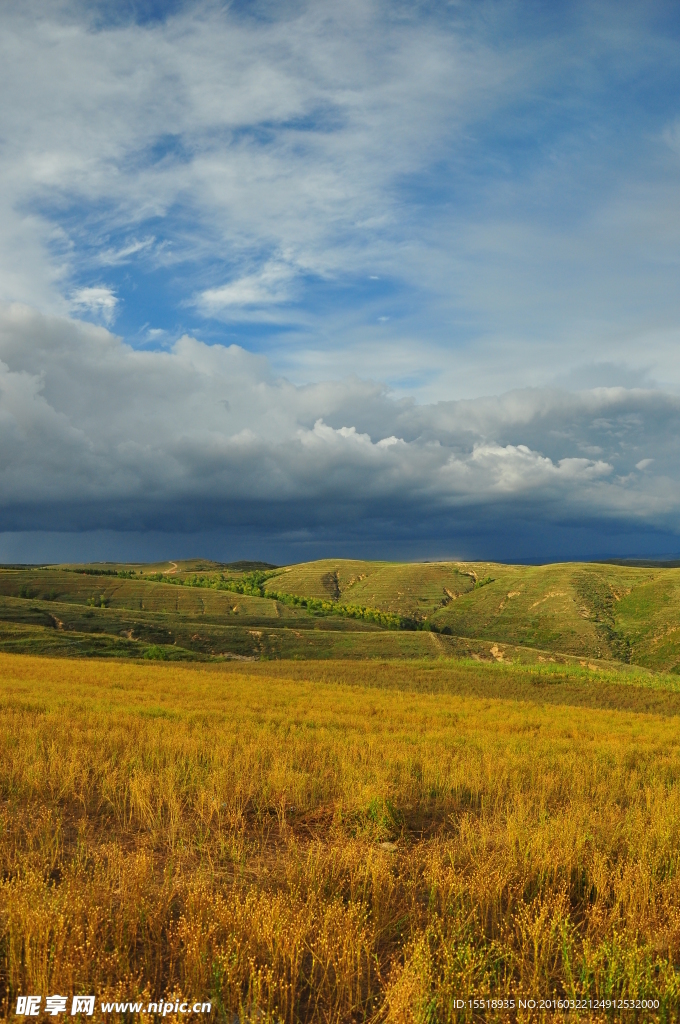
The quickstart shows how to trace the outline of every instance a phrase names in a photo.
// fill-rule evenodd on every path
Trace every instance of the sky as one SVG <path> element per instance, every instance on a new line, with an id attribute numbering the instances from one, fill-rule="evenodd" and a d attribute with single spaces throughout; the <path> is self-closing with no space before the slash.
<path id="1" fill-rule="evenodd" d="M 680 555 L 680 13 L 675 3 L 376 0 L 247 2 L 5 0 L 0 13 L 0 562 L 206 557 L 287 562 L 329 556 L 418 559 L 473 558 L 520 561 Z"/>

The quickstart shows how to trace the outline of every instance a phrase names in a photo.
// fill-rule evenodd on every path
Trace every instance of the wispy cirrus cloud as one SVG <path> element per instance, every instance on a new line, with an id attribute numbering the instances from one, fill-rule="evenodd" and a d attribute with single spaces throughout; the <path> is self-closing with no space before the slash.
<path id="1" fill-rule="evenodd" d="M 110 248 L 102 250 L 97 256 L 97 262 L 104 266 L 119 266 L 130 262 L 131 258 L 140 254 L 147 253 L 154 245 L 156 239 L 152 236 L 139 239 L 134 239 L 125 243 L 119 248 Z"/>
<path id="2" fill-rule="evenodd" d="M 255 273 L 247 274 L 217 288 L 206 289 L 196 297 L 193 304 L 208 315 L 217 317 L 233 314 L 242 308 L 265 307 L 285 303 L 292 297 L 295 273 L 294 268 L 285 263 L 272 261 L 267 263 Z"/>

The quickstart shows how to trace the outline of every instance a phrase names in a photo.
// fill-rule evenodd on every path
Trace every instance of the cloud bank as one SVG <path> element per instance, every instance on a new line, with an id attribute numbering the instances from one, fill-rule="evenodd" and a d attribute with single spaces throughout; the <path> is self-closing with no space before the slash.
<path id="1" fill-rule="evenodd" d="M 421 405 L 391 396 L 382 385 L 357 378 L 298 386 L 273 373 L 268 361 L 237 346 L 208 345 L 185 335 L 167 351 L 137 351 L 104 328 L 14 306 L 2 308 L 0 319 L 0 531 L 114 531 L 200 534 L 208 531 L 244 532 L 269 544 L 277 536 L 282 555 L 291 538 L 321 539 L 327 544 L 361 532 L 385 551 L 400 539 L 463 545 L 466 534 L 530 529 L 533 523 L 589 529 L 599 536 L 603 553 L 617 554 L 614 536 L 624 530 L 661 531 L 667 538 L 675 535 L 680 511 L 680 482 L 675 471 L 680 441 L 680 398 L 646 389 L 600 388 L 579 393 L 534 388 L 488 398 Z"/>

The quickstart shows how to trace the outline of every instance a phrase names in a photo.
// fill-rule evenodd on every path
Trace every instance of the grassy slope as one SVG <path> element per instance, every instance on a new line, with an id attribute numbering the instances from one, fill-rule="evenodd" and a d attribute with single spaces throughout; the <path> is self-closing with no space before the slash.
<path id="1" fill-rule="evenodd" d="M 324 560 L 285 568 L 265 584 L 269 590 L 339 600 L 347 604 L 375 607 L 407 616 L 418 613 L 425 614 L 435 612 L 450 595 L 460 595 L 471 589 L 475 583 L 467 567 L 458 567 L 450 563 L 431 563 L 409 564 L 331 560 Z"/>
<path id="2" fill-rule="evenodd" d="M 326 560 L 288 568 L 268 583 L 272 589 L 313 596 L 331 596 L 334 588 L 341 602 L 371 605 L 404 614 L 417 614 L 457 636 L 559 652 L 577 657 L 621 660 L 655 669 L 671 669 L 680 665 L 680 569 L 650 568 L 572 563 L 532 567 L 479 563 L 439 563 L 412 565 Z"/>
<path id="3" fill-rule="evenodd" d="M 456 651 L 497 658 L 499 647 L 531 649 L 539 656 L 567 656 L 587 661 L 620 661 L 659 670 L 680 670 L 680 569 L 578 564 L 530 567 L 480 563 L 404 564 L 329 559 L 271 571 L 264 585 L 267 590 L 380 609 L 416 619 L 438 631 L 438 639 L 421 635 L 393 635 L 370 623 L 338 617 L 316 617 L 283 602 L 202 587 L 172 585 L 170 579 L 217 581 L 241 578 L 238 571 L 197 560 L 138 568 L 134 579 L 77 574 L 66 567 L 0 571 L 0 648 L 38 652 L 76 649 L 89 653 L 141 656 L 149 645 L 166 648 L 171 657 L 232 655 L 243 657 L 345 657 L 438 656 Z M 148 579 L 159 571 L 167 574 L 168 582 Z M 65 636 L 45 637 L 50 630 Z M 447 636 L 460 638 L 453 647 Z"/>
<path id="4" fill-rule="evenodd" d="M 592 673 L 584 669 L 443 663 L 334 663 L 167 666 L 21 658 L 0 654 L 0 995 L 4 1018 L 20 992 L 95 992 L 99 999 L 154 998 L 167 994 L 212 1000 L 216 1019 L 419 1022 L 516 1020 L 513 1012 L 456 1010 L 454 998 L 658 998 L 659 1010 L 639 1013 L 636 1020 L 674 1020 L 680 1007 L 680 858 L 680 695 L 675 678 Z M 623 1019 L 625 1014 L 594 1011 L 588 1020 Z"/>
<path id="5" fill-rule="evenodd" d="M 265 599 L 215 590 L 173 586 L 169 583 L 149 582 L 142 577 L 133 579 L 85 575 L 65 570 L 47 569 L 42 571 L 26 570 L 0 572 L 0 595 L 18 597 L 23 589 L 33 599 L 52 600 L 81 605 L 103 597 L 108 607 L 136 611 L 176 612 L 188 616 L 212 615 L 222 618 L 235 615 L 272 618 L 295 614 L 294 610 Z"/>

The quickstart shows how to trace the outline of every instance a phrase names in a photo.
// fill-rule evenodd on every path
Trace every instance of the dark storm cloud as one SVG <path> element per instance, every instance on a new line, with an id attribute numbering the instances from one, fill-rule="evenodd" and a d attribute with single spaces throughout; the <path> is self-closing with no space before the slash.
<path id="1" fill-rule="evenodd" d="M 540 520 L 570 529 L 595 524 L 675 532 L 680 506 L 680 485 L 675 474 L 680 432 L 680 400 L 674 396 L 646 389 L 602 388 L 577 393 L 540 389 L 511 392 L 498 397 L 423 405 L 391 398 L 381 385 L 356 378 L 298 387 L 273 374 L 267 360 L 235 347 L 209 346 L 185 336 L 168 351 L 135 351 L 105 329 L 16 306 L 3 309 L 0 325 L 0 529 L 5 530 L 159 530 L 177 534 L 232 529 L 258 536 L 381 536 L 384 543 L 429 535 L 455 536 Z"/>

